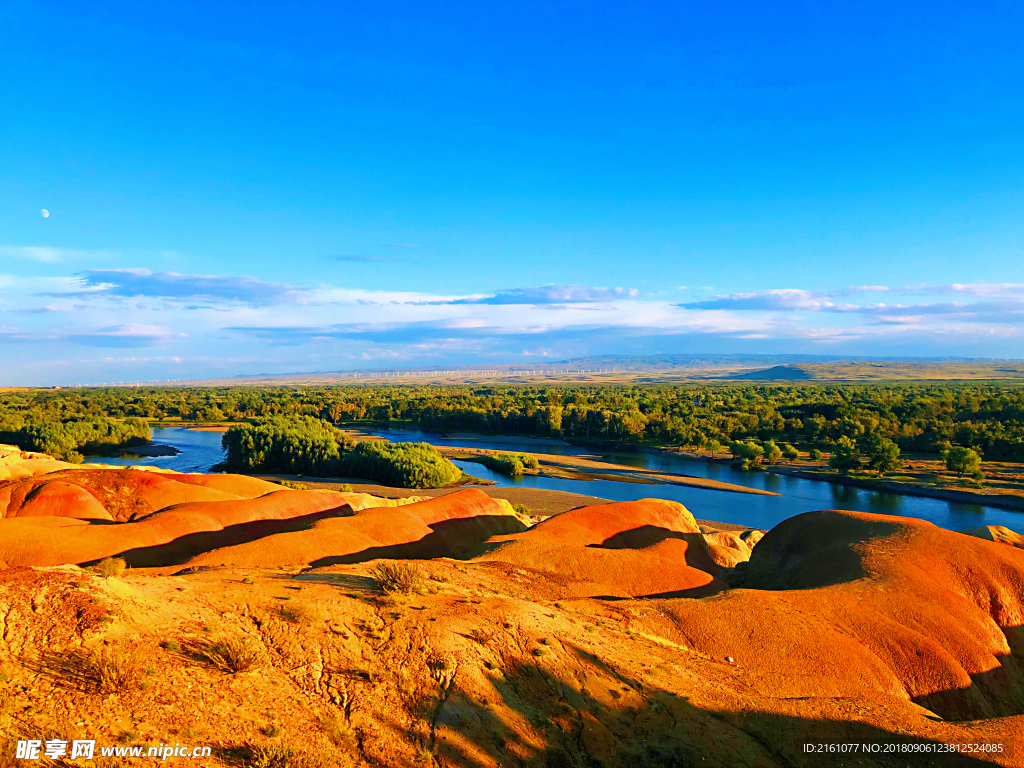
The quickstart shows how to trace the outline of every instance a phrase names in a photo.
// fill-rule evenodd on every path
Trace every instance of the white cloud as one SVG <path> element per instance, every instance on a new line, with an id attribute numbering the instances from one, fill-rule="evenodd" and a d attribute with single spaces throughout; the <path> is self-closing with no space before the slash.
<path id="1" fill-rule="evenodd" d="M 368 360 L 441 361 L 455 359 L 510 359 L 527 353 L 563 357 L 592 352 L 668 351 L 683 338 L 691 350 L 718 351 L 723 343 L 758 345 L 750 351 L 772 351 L 779 342 L 802 342 L 806 351 L 863 343 L 862 354 L 891 343 L 930 344 L 948 354 L 972 353 L 977 339 L 995 339 L 987 346 L 1009 357 L 1024 336 L 1024 305 L 1008 298 L 1014 286 L 946 285 L 947 298 L 926 299 L 924 293 L 864 285 L 833 291 L 782 288 L 720 295 L 679 305 L 635 289 L 564 285 L 517 288 L 474 295 L 289 285 L 242 276 L 196 275 L 120 269 L 88 271 L 83 276 L 53 278 L 0 276 L 0 343 L 19 344 L 18 358 L 42 360 L 78 348 L 154 348 L 170 366 L 173 356 L 181 359 L 172 376 L 190 375 L 199 358 L 237 373 L 271 370 L 279 363 L 290 370 L 345 368 L 366 355 Z M 856 296 L 882 292 L 889 301 L 867 303 Z"/>
<path id="2" fill-rule="evenodd" d="M 908 294 L 929 294 L 933 295 L 956 294 L 977 298 L 989 298 L 1013 300 L 1024 303 L 1024 284 L 1004 283 L 955 284 L 943 285 L 924 285 L 910 286 L 903 288 L 901 292 Z"/>

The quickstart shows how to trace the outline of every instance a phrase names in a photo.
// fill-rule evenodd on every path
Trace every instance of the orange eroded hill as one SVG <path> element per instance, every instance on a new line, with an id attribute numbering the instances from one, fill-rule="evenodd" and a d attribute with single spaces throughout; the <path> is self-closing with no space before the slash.
<path id="1" fill-rule="evenodd" d="M 64 517 L 17 517 L 0 520 L 0 560 L 8 565 L 55 565 L 85 563 L 116 555 L 124 556 L 130 566 L 150 566 L 174 564 L 212 548 L 264 537 L 284 529 L 307 527 L 320 516 L 351 514 L 351 509 L 333 492 L 280 490 L 255 499 L 183 503 L 151 514 L 135 522 L 115 524 L 96 524 Z"/>
<path id="2" fill-rule="evenodd" d="M 59 481 L 80 487 L 100 503 L 112 519 L 122 522 L 139 518 L 158 510 L 180 503 L 252 498 L 282 488 L 278 485 L 237 475 L 207 476 L 157 472 L 132 468 L 116 469 L 103 467 L 93 468 L 60 469 L 53 472 L 9 481 L 0 488 L 0 504 L 6 499 L 4 517 L 20 516 L 20 509 L 41 487 Z"/>
<path id="3" fill-rule="evenodd" d="M 839 511 L 812 512 L 785 521 L 768 532 L 701 529 L 683 505 L 656 499 L 578 507 L 527 528 L 508 503 L 471 488 L 430 499 L 388 500 L 362 494 L 289 490 L 252 478 L 65 466 L 30 456 L 34 470 L 0 482 L 0 670 L 12 683 L 0 695 L 0 734 L 73 717 L 113 741 L 131 721 L 150 742 L 189 732 L 222 749 L 211 765 L 245 765 L 254 744 L 285 743 L 324 751 L 323 765 L 464 768 L 508 766 L 814 766 L 837 763 L 799 750 L 809 742 L 1001 743 L 1006 751 L 963 756 L 845 755 L 840 762 L 864 766 L 1024 765 L 1024 557 L 1019 534 L 997 527 L 956 534 L 915 519 Z M 102 648 L 135 648 L 153 669 L 111 697 L 97 688 L 84 655 Z M 246 639 L 261 658 L 253 672 L 226 673 L 201 650 L 226 635 Z M 419 582 L 407 595 L 383 595 L 373 568 L 381 558 L 418 560 Z M 136 569 L 109 580 L 76 567 L 115 554 Z M 222 727 L 224 711 L 238 714 L 229 734 Z"/>
<path id="4" fill-rule="evenodd" d="M 453 555 L 476 545 L 492 536 L 525 528 L 507 501 L 491 498 L 477 489 L 470 488 L 440 497 L 394 507 L 369 507 L 350 517 L 319 520 L 308 530 L 285 532 L 247 543 L 206 552 L 189 561 L 191 565 L 215 565 L 230 563 L 246 567 L 272 567 L 286 565 L 307 564 L 315 567 L 368 560 L 376 558 L 427 558 Z"/>
<path id="5" fill-rule="evenodd" d="M 573 596 L 606 596 L 635 597 L 662 594 L 700 596 L 724 589 L 727 585 L 719 577 L 721 573 L 693 517 L 680 503 L 655 498 L 579 508 L 548 519 L 521 533 L 496 537 L 486 543 L 486 551 L 477 558 L 480 562 L 495 561 L 547 572 Z"/>
<path id="6" fill-rule="evenodd" d="M 776 526 L 754 548 L 743 587 L 705 600 L 663 601 L 659 605 L 672 620 L 679 642 L 717 658 L 731 657 L 746 670 L 749 680 L 764 695 L 781 698 L 824 696 L 851 698 L 889 696 L 913 701 L 948 719 L 992 718 L 1024 712 L 1024 553 L 1011 547 L 950 532 L 920 520 L 852 512 L 828 511 L 801 514 Z"/>
<path id="7" fill-rule="evenodd" d="M 101 503 L 91 494 L 80 486 L 59 480 L 48 480 L 34 485 L 20 504 L 8 504 L 6 517 L 29 517 L 48 516 L 112 521 L 113 519 Z M 5 495 L 9 501 L 14 489 L 8 489 Z"/>

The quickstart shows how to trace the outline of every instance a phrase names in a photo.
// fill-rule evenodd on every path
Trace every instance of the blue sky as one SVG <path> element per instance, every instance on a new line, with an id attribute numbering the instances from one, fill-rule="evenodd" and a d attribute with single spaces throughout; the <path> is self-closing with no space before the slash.
<path id="1" fill-rule="evenodd" d="M 1024 11 L 1019 3 L 496 3 L 392 4 L 26 3 L 13 0 L 0 6 L 0 350 L 0 384 L 87 383 L 257 373 L 553 359 L 600 353 L 753 352 L 1024 357 Z"/>

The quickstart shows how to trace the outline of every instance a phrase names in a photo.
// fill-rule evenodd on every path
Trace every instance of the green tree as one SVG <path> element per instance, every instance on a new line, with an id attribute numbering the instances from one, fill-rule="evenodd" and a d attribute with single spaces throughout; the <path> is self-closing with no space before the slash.
<path id="1" fill-rule="evenodd" d="M 366 478 L 396 487 L 413 488 L 434 488 L 452 484 L 459 480 L 464 473 L 432 446 L 425 443 L 391 443 L 384 441 L 369 440 L 361 442 L 345 456 L 343 467 L 348 476 Z"/>
<path id="2" fill-rule="evenodd" d="M 833 447 L 831 453 L 829 460 L 829 466 L 845 474 L 854 469 L 858 469 L 861 465 L 861 461 L 856 444 L 848 436 L 840 437 Z"/>
<path id="3" fill-rule="evenodd" d="M 743 442 L 739 441 L 731 442 L 729 446 L 730 451 L 735 458 L 755 466 L 761 464 L 765 452 L 763 447 L 750 441 Z"/>
<path id="4" fill-rule="evenodd" d="M 782 450 L 783 455 L 786 459 L 791 461 L 795 461 L 799 459 L 799 451 L 793 446 L 787 443 Z"/>
<path id="5" fill-rule="evenodd" d="M 822 458 L 822 453 L 818 448 L 814 448 L 809 451 L 809 459 L 813 461 L 820 461 Z"/>
<path id="6" fill-rule="evenodd" d="M 870 448 L 868 456 L 870 468 L 875 469 L 880 476 L 901 466 L 900 449 L 892 440 L 883 438 L 874 442 Z"/>
<path id="7" fill-rule="evenodd" d="M 781 460 L 783 453 L 782 451 L 774 441 L 769 440 L 764 442 L 764 454 L 767 462 L 773 464 L 777 463 Z"/>
<path id="8" fill-rule="evenodd" d="M 721 443 L 716 439 L 711 438 L 707 440 L 705 444 L 705 448 L 711 453 L 712 457 L 714 457 L 716 453 L 722 449 Z"/>
<path id="9" fill-rule="evenodd" d="M 958 478 L 962 478 L 964 474 L 972 473 L 980 468 L 981 458 L 977 452 L 972 449 L 960 446 L 952 446 L 945 452 L 944 457 L 946 468 L 957 473 Z"/>

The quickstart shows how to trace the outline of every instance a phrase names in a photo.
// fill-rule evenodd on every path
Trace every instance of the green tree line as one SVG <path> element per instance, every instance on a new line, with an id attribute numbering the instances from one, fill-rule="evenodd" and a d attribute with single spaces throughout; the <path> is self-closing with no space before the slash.
<path id="1" fill-rule="evenodd" d="M 153 422 L 216 422 L 306 416 L 338 425 L 352 423 L 407 425 L 438 433 L 465 431 L 493 434 L 559 437 L 577 441 L 627 443 L 645 442 L 684 446 L 724 446 L 741 440 L 819 447 L 829 451 L 845 438 L 863 448 L 874 441 L 889 440 L 902 451 L 944 454 L 952 445 L 972 449 L 988 460 L 1024 461 L 1024 388 L 1015 383 L 952 383 L 888 384 L 677 384 L 508 386 L 364 385 L 299 387 L 99 388 L 64 390 L 10 390 L 0 393 L 0 419 L 21 419 L 22 425 L 138 417 Z"/>

